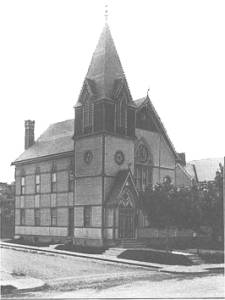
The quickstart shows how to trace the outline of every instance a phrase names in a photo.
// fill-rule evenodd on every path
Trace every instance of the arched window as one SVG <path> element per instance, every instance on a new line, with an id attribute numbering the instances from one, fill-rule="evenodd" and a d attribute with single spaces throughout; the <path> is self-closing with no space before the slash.
<path id="1" fill-rule="evenodd" d="M 87 88 L 85 88 L 82 95 L 83 101 L 82 100 L 83 106 L 83 123 L 84 133 L 88 133 L 92 132 L 93 122 L 93 104 L 89 101 L 90 99 L 89 94 Z"/>
<path id="2" fill-rule="evenodd" d="M 116 120 L 117 132 L 123 134 L 127 133 L 126 132 L 127 122 L 127 101 L 125 97 L 121 97 L 123 98 L 116 104 Z"/>
<path id="3" fill-rule="evenodd" d="M 135 167 L 134 174 L 135 182 L 136 186 L 139 191 L 144 191 L 148 186 L 152 186 L 152 158 L 147 146 L 142 143 L 138 146 L 135 157 Z"/>
<path id="4" fill-rule="evenodd" d="M 92 131 L 93 117 L 93 104 L 86 101 L 84 105 L 83 112 L 84 110 L 84 133 L 90 133 Z"/>

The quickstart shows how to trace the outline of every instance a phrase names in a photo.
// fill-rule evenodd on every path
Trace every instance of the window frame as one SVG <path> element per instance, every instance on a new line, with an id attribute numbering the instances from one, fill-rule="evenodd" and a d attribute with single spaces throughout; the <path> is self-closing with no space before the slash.
<path id="1" fill-rule="evenodd" d="M 41 222 L 41 217 L 40 208 L 35 208 L 34 211 L 34 222 L 35 226 L 40 226 Z"/>
<path id="2" fill-rule="evenodd" d="M 25 210 L 26 209 L 22 208 L 20 210 L 20 225 L 25 226 L 26 225 L 25 214 Z"/>
<path id="3" fill-rule="evenodd" d="M 57 226 L 57 209 L 58 208 L 55 207 L 51 208 L 51 212 L 50 210 L 51 216 L 51 226 Z"/>
<path id="4" fill-rule="evenodd" d="M 51 173 L 51 193 L 55 193 L 57 189 L 57 173 L 54 169 Z"/>
<path id="5" fill-rule="evenodd" d="M 25 175 L 22 175 L 20 179 L 20 195 L 25 195 Z"/>
<path id="6" fill-rule="evenodd" d="M 70 192 L 74 192 L 74 172 L 73 170 L 69 170 L 68 175 L 68 191 Z"/>
<path id="7" fill-rule="evenodd" d="M 35 194 L 40 194 L 40 175 L 41 174 L 37 173 L 35 175 Z M 39 178 L 38 182 L 37 183 L 37 178 Z"/>
<path id="8" fill-rule="evenodd" d="M 85 207 L 84 205 L 83 212 L 83 224 L 84 228 L 92 227 L 92 206 L 88 205 L 86 205 Z"/>

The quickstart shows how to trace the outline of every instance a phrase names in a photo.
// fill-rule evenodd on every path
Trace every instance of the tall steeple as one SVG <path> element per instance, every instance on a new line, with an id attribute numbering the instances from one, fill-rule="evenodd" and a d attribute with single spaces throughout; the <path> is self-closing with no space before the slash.
<path id="1" fill-rule="evenodd" d="M 119 81 L 124 83 L 126 80 L 125 76 L 120 59 L 118 54 L 111 34 L 109 26 L 106 22 L 101 34 L 95 50 L 92 57 L 87 74 L 85 78 L 85 82 L 89 84 L 95 99 L 109 98 L 112 99 L 115 92 L 116 87 Z"/>
<path id="2" fill-rule="evenodd" d="M 135 105 L 132 99 L 121 63 L 111 34 L 109 26 L 106 22 L 91 60 L 76 107 L 75 118 L 75 135 L 78 136 L 105 131 L 125 136 L 134 136 L 135 112 Z"/>

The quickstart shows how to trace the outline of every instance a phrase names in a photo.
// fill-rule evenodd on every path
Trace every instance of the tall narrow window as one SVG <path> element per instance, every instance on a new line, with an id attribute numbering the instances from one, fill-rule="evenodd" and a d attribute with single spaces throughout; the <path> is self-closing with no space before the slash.
<path id="1" fill-rule="evenodd" d="M 74 190 L 74 182 L 75 178 L 74 173 L 75 168 L 74 164 L 74 160 L 72 158 L 71 160 L 68 172 L 68 188 L 69 192 L 73 192 Z"/>
<path id="2" fill-rule="evenodd" d="M 123 129 L 124 131 L 126 127 L 126 111 L 127 105 L 126 100 L 124 97 L 121 102 L 121 110 L 120 121 L 120 125 Z"/>
<path id="3" fill-rule="evenodd" d="M 20 223 L 21 225 L 25 225 L 25 209 L 24 208 L 20 210 Z"/>
<path id="4" fill-rule="evenodd" d="M 82 107 L 76 107 L 75 110 L 75 135 L 81 135 L 83 130 L 83 114 Z"/>
<path id="5" fill-rule="evenodd" d="M 91 206 L 84 206 L 84 217 L 83 215 L 84 221 L 84 227 L 91 227 Z"/>
<path id="6" fill-rule="evenodd" d="M 40 193 L 40 174 L 36 174 L 35 177 L 35 193 L 38 194 Z"/>
<path id="7" fill-rule="evenodd" d="M 40 226 L 40 209 L 39 208 L 35 208 L 34 211 L 34 216 L 35 226 Z"/>
<path id="8" fill-rule="evenodd" d="M 22 176 L 21 179 L 21 195 L 24 195 L 25 193 L 25 176 Z"/>
<path id="9" fill-rule="evenodd" d="M 125 134 L 126 133 L 127 121 L 127 104 L 126 99 L 124 96 L 116 105 L 116 120 L 117 132 L 121 134 Z"/>
<path id="10" fill-rule="evenodd" d="M 90 133 L 92 131 L 93 115 L 93 104 L 86 102 L 84 105 L 83 109 L 84 111 L 84 133 Z"/>
<path id="11" fill-rule="evenodd" d="M 51 176 L 51 190 L 52 194 L 54 192 L 56 192 L 56 178 L 57 180 L 56 172 L 54 171 L 52 171 Z"/>
<path id="12" fill-rule="evenodd" d="M 73 192 L 74 190 L 74 171 L 73 170 L 69 170 L 69 192 Z"/>
<path id="13" fill-rule="evenodd" d="M 152 169 L 150 166 L 148 169 L 148 186 L 151 186 L 152 188 Z"/>
<path id="14" fill-rule="evenodd" d="M 51 226 L 56 226 L 57 224 L 57 209 L 55 208 L 51 208 Z"/>
<path id="15" fill-rule="evenodd" d="M 137 177 L 136 181 L 137 183 L 137 188 L 140 190 L 142 186 L 142 172 L 141 167 L 138 166 L 137 169 L 137 173 L 136 171 Z"/>
<path id="16" fill-rule="evenodd" d="M 142 172 L 142 189 L 144 192 L 146 188 L 148 183 L 147 182 L 147 175 L 148 177 L 147 171 L 147 167 L 143 167 Z"/>

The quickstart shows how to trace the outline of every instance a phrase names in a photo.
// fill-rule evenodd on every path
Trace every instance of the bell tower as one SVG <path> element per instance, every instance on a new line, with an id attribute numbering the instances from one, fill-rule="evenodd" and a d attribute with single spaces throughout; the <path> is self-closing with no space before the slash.
<path id="1" fill-rule="evenodd" d="M 134 163 L 135 116 L 135 105 L 131 96 L 123 69 L 107 23 L 106 23 L 100 36 L 97 46 L 95 50 L 75 108 L 75 128 L 74 132 L 75 152 L 75 220 L 74 239 L 76 244 L 102 245 L 106 237 L 105 230 L 105 203 L 110 192 L 111 187 L 119 171 L 130 169 L 133 173 Z"/>

